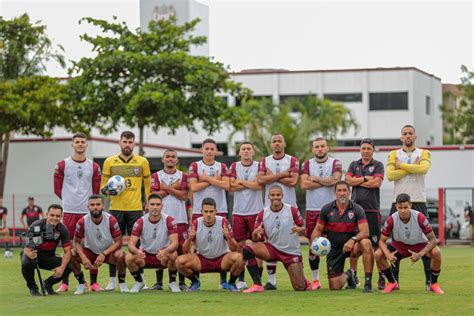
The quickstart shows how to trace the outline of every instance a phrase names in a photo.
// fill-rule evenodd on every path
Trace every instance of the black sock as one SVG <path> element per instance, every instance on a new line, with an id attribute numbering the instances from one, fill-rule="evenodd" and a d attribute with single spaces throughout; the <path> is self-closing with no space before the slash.
<path id="1" fill-rule="evenodd" d="M 143 282 L 143 279 L 139 271 L 138 271 L 131 273 L 131 274 L 135 280 L 135 281 L 139 282 Z"/>
<path id="2" fill-rule="evenodd" d="M 424 266 L 425 278 L 427 284 L 432 282 L 431 279 L 431 258 L 424 256 L 423 258 L 422 256 L 423 266 Z"/>
<path id="3" fill-rule="evenodd" d="M 394 277 L 397 282 L 398 284 L 399 282 L 399 274 L 400 262 L 401 261 L 397 260 L 392 268 L 393 274 Z"/>
<path id="4" fill-rule="evenodd" d="M 244 282 L 245 280 L 245 269 L 243 269 L 238 278 L 240 282 Z"/>
<path id="5" fill-rule="evenodd" d="M 260 278 L 262 277 L 264 268 L 262 267 L 258 267 L 258 271 Z"/>
<path id="6" fill-rule="evenodd" d="M 318 270 L 319 268 L 320 261 L 320 257 L 312 254 L 310 254 L 309 259 L 309 263 L 311 270 Z"/>
<path id="7" fill-rule="evenodd" d="M 117 272 L 116 265 L 114 265 L 110 264 L 109 267 L 109 277 L 116 277 Z"/>
<path id="8" fill-rule="evenodd" d="M 197 273 L 193 273 L 192 275 L 187 278 L 193 283 L 199 282 L 199 277 L 198 279 Z"/>
<path id="9" fill-rule="evenodd" d="M 124 273 L 119 273 L 118 276 L 119 283 L 124 283 L 125 281 L 126 275 L 125 271 Z"/>
<path id="10" fill-rule="evenodd" d="M 220 272 L 220 283 L 226 282 L 227 280 L 227 273 L 225 272 Z"/>
<path id="11" fill-rule="evenodd" d="M 91 285 L 95 283 L 97 283 L 97 272 L 95 273 L 94 274 L 91 270 L 90 274 L 90 278 L 91 282 L 90 280 Z"/>
<path id="12" fill-rule="evenodd" d="M 169 283 L 177 282 L 176 281 L 176 277 L 177 271 L 170 271 L 169 269 L 168 273 L 169 271 Z"/>
<path id="13" fill-rule="evenodd" d="M 182 273 L 178 273 L 179 283 L 180 284 L 185 284 L 185 278 L 183 274 Z"/>
<path id="14" fill-rule="evenodd" d="M 163 283 L 163 271 L 162 269 L 158 269 L 155 271 L 156 275 L 156 282 L 157 284 L 162 285 Z"/>
<path id="15" fill-rule="evenodd" d="M 5 249 L 6 251 L 10 251 L 10 246 L 9 242 L 6 242 L 5 245 Z"/>
<path id="16" fill-rule="evenodd" d="M 392 269 L 390 267 L 388 268 L 387 269 L 382 271 L 383 275 L 387 278 L 388 282 L 393 283 L 397 282 L 396 281 L 396 280 L 393 273 Z"/>
<path id="17" fill-rule="evenodd" d="M 250 247 L 245 247 L 243 250 L 243 254 L 244 258 L 247 262 L 247 268 L 252 279 L 254 284 L 261 285 L 262 285 L 261 280 L 261 274 L 263 270 L 263 268 L 259 268 L 256 261 L 254 252 L 253 251 Z"/>
<path id="18" fill-rule="evenodd" d="M 431 283 L 434 284 L 438 282 L 438 278 L 440 274 L 440 269 L 439 271 L 431 270 Z"/>
<path id="19" fill-rule="evenodd" d="M 235 283 L 239 276 L 237 276 L 239 275 L 235 276 L 231 274 L 230 273 L 229 284 L 235 284 Z"/>
<path id="20" fill-rule="evenodd" d="M 372 282 L 372 272 L 365 272 L 365 284 L 371 284 Z"/>
<path id="21" fill-rule="evenodd" d="M 67 278 L 69 277 L 65 278 L 62 280 L 62 284 L 63 283 L 67 285 L 69 285 L 69 278 Z"/>
<path id="22" fill-rule="evenodd" d="M 85 283 L 85 279 L 84 274 L 82 271 L 77 275 L 75 275 L 75 278 L 78 280 L 79 284 L 83 284 Z M 63 281 L 64 283 L 64 280 Z"/>
<path id="23" fill-rule="evenodd" d="M 379 279 L 385 278 L 384 277 L 384 276 L 383 272 L 379 272 Z"/>
<path id="24" fill-rule="evenodd" d="M 274 274 L 276 273 L 277 265 L 274 263 L 267 263 L 267 273 L 270 274 Z"/>

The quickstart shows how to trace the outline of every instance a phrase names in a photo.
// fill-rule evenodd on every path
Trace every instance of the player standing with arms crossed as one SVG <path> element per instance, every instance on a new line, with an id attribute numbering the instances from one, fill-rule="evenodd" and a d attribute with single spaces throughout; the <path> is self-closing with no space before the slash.
<path id="1" fill-rule="evenodd" d="M 263 158 L 259 166 L 258 183 L 264 185 L 265 185 L 265 207 L 270 206 L 269 193 L 269 188 L 274 184 L 279 184 L 283 191 L 283 203 L 285 203 L 295 207 L 297 207 L 295 187 L 298 181 L 299 173 L 299 164 L 298 159 L 285 153 L 286 142 L 282 134 L 274 134 L 271 138 L 271 143 L 272 155 Z M 276 262 L 269 262 L 267 265 L 268 281 L 265 285 L 265 290 L 276 290 Z"/>
<path id="2" fill-rule="evenodd" d="M 328 156 L 329 147 L 326 139 L 322 137 L 318 137 L 312 143 L 312 150 L 315 157 L 304 162 L 301 172 L 301 178 L 300 185 L 302 190 L 306 190 L 306 225 L 305 236 L 309 240 L 316 225 L 320 213 L 323 206 L 335 200 L 334 185 L 341 179 L 342 173 L 342 166 L 340 161 L 334 158 Z M 309 262 L 312 273 L 313 280 L 311 286 L 312 290 L 316 290 L 320 288 L 320 283 L 319 268 L 320 258 L 309 251 Z"/>

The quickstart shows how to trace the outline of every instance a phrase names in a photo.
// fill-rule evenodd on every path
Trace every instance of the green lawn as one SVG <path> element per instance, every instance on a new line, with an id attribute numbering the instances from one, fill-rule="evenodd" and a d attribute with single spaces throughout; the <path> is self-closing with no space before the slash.
<path id="1" fill-rule="evenodd" d="M 202 284 L 200 293 L 171 293 L 167 291 L 147 291 L 136 294 L 122 294 L 118 292 L 88 293 L 81 296 L 74 296 L 71 291 L 64 295 L 30 298 L 21 273 L 17 249 L 13 259 L 0 258 L 1 281 L 0 286 L 0 315 L 51 314 L 105 314 L 118 315 L 129 314 L 218 315 L 227 314 L 244 315 L 292 315 L 296 314 L 303 315 L 317 314 L 332 315 L 380 314 L 387 315 L 474 315 L 474 247 L 451 247 L 442 249 L 443 261 L 440 283 L 446 294 L 438 296 L 424 291 L 424 275 L 421 262 L 411 267 L 407 259 L 403 261 L 400 275 L 401 281 L 401 290 L 388 295 L 377 292 L 365 295 L 361 289 L 330 292 L 327 287 L 324 259 L 322 263 L 322 283 L 323 289 L 315 292 L 293 292 L 287 275 L 282 265 L 278 265 L 278 290 L 257 294 L 230 293 L 218 290 L 218 274 L 206 274 L 201 277 Z M 106 286 L 108 271 L 106 266 L 100 270 L 99 282 Z M 146 270 L 146 280 L 149 285 L 154 283 L 154 271 Z M 128 274 L 127 279 L 129 286 L 134 282 Z M 70 284 L 75 288 L 77 282 L 72 278 Z M 43 277 L 49 276 L 49 271 L 43 271 Z M 308 278 L 310 273 L 305 261 Z M 307 248 L 303 251 L 306 260 Z M 167 273 L 165 273 L 165 286 L 167 279 Z M 377 279 L 374 275 L 374 286 Z M 363 270 L 360 262 L 359 270 Z"/>

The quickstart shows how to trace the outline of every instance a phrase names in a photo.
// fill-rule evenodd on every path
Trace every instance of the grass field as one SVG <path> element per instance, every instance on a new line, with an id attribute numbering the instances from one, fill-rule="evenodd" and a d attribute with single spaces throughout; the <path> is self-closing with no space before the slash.
<path id="1" fill-rule="evenodd" d="M 21 274 L 17 249 L 13 259 L 0 258 L 1 281 L 0 286 L 0 315 L 55 315 L 59 314 L 74 315 L 84 314 L 121 315 L 135 314 L 188 315 L 310 315 L 318 314 L 333 315 L 354 315 L 358 314 L 387 315 L 474 315 L 474 247 L 451 247 L 442 249 L 443 261 L 440 283 L 445 292 L 442 296 L 424 291 L 424 275 L 421 262 L 411 267 L 407 260 L 403 260 L 400 275 L 401 290 L 388 295 L 377 291 L 370 294 L 364 294 L 361 289 L 330 292 L 327 287 L 324 259 L 322 263 L 322 289 L 314 292 L 293 292 L 287 275 L 282 265 L 278 265 L 278 290 L 257 294 L 232 293 L 218 290 L 218 274 L 206 274 L 201 277 L 201 291 L 194 293 L 171 293 L 167 291 L 145 291 L 138 294 L 122 294 L 118 292 L 87 293 L 81 296 L 74 296 L 71 291 L 63 295 L 44 297 L 30 297 Z M 106 266 L 100 270 L 99 280 L 104 287 L 107 282 L 108 270 Z M 146 280 L 149 285 L 154 283 L 154 271 L 146 270 Z M 127 274 L 127 281 L 130 287 L 134 280 Z M 73 289 L 77 284 L 74 278 L 70 280 Z M 311 276 L 305 261 L 306 275 Z M 49 276 L 49 271 L 43 271 L 43 277 Z M 377 279 L 374 275 L 374 286 Z M 165 287 L 167 279 L 165 272 Z M 361 262 L 359 268 L 362 272 Z M 307 253 L 306 247 L 303 253 Z"/>

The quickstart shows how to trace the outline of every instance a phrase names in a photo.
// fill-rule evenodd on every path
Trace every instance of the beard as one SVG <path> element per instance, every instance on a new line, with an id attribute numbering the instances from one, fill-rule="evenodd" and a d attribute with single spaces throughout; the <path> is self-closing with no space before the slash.
<path id="1" fill-rule="evenodd" d="M 96 219 L 101 217 L 102 215 L 102 211 L 92 211 L 91 214 L 92 217 Z"/>
<path id="2" fill-rule="evenodd" d="M 121 151 L 122 155 L 127 156 L 131 155 L 132 153 L 132 149 L 128 148 L 122 148 Z"/>
<path id="3" fill-rule="evenodd" d="M 341 198 L 338 198 L 338 202 L 341 204 L 346 204 L 348 202 L 348 198 L 343 197 L 339 197 Z"/>
<path id="4" fill-rule="evenodd" d="M 326 153 L 322 155 L 316 155 L 318 154 L 315 155 L 317 159 L 322 160 L 327 157 L 327 153 Z"/>

